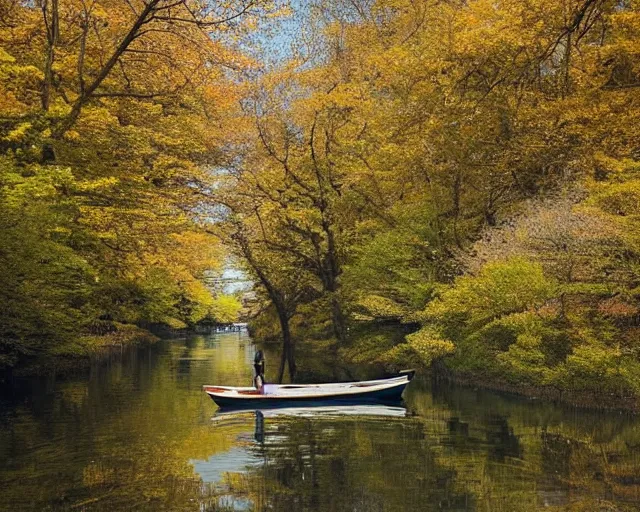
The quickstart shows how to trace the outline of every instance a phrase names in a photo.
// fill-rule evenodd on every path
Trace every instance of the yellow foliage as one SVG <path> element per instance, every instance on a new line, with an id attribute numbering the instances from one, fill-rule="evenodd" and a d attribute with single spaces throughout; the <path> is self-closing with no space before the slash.
<path id="1" fill-rule="evenodd" d="M 388 298 L 376 295 L 368 295 L 363 297 L 357 302 L 357 306 L 364 308 L 368 315 L 376 319 L 395 318 L 399 319 L 405 316 L 408 312 L 403 307 L 392 300 Z"/>
<path id="2" fill-rule="evenodd" d="M 5 137 L 6 140 L 14 142 L 18 142 L 24 140 L 29 130 L 33 125 L 30 123 L 21 123 L 14 129 L 9 132 Z"/>

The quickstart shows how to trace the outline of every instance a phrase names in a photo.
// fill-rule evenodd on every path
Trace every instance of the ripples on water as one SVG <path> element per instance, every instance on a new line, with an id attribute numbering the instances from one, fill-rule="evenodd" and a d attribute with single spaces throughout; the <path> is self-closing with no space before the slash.
<path id="1" fill-rule="evenodd" d="M 436 510 L 440 511 L 621 510 L 640 510 L 640 419 L 626 414 L 587 412 L 479 391 L 449 387 L 434 388 L 423 378 L 410 383 L 404 407 L 348 407 L 256 413 L 220 414 L 200 389 L 202 384 L 250 385 L 254 346 L 245 335 L 230 334 L 165 341 L 151 348 L 133 351 L 96 365 L 82 375 L 17 382 L 17 388 L 0 400 L 0 510 L 158 510 L 393 511 Z M 321 371 L 303 358 L 299 362 L 303 376 L 317 381 L 347 378 L 328 361 Z M 277 354 L 267 352 L 267 378 L 272 377 Z"/>

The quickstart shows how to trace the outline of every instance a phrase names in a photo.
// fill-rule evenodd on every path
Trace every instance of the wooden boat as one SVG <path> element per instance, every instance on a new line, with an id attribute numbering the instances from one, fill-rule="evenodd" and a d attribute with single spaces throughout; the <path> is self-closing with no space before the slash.
<path id="1" fill-rule="evenodd" d="M 404 389 L 415 374 L 415 370 L 406 370 L 393 377 L 367 381 L 340 383 L 312 384 L 288 384 L 284 385 L 266 384 L 262 392 L 251 387 L 203 386 L 203 389 L 219 407 L 225 407 L 242 408 L 264 406 L 270 407 L 289 406 L 294 403 L 298 405 L 329 404 L 336 402 L 360 403 L 365 402 L 388 402 L 400 400 Z"/>

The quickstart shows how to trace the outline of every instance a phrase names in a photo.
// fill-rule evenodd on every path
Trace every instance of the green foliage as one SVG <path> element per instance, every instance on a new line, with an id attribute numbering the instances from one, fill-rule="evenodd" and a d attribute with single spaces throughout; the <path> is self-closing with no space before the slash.
<path id="1" fill-rule="evenodd" d="M 377 334 L 366 334 L 357 338 L 351 347 L 342 349 L 341 355 L 347 362 L 359 363 L 384 362 L 392 358 L 387 357 L 385 352 L 393 349 L 393 338 L 384 333 Z"/>
<path id="2" fill-rule="evenodd" d="M 209 314 L 217 323 L 232 323 L 237 321 L 242 305 L 238 298 L 232 295 L 220 295 L 213 299 Z"/>
<path id="3" fill-rule="evenodd" d="M 137 327 L 160 323 L 179 329 L 212 317 L 226 321 L 238 314 L 238 304 L 225 298 L 218 302 L 203 282 L 206 273 L 218 273 L 225 256 L 219 243 L 198 226 L 204 192 L 212 181 L 210 167 L 220 163 L 223 125 L 235 109 L 236 91 L 219 67 L 210 65 L 212 52 L 219 56 L 224 46 L 184 19 L 143 32 L 140 27 L 157 24 L 155 15 L 168 8 L 164 0 L 126 5 L 99 1 L 89 6 L 72 0 L 37 5 L 19 2 L 2 7 L 0 62 L 0 360 L 0 368 L 16 365 L 24 357 L 62 353 L 82 353 L 92 350 L 101 338 L 105 344 L 144 337 Z M 227 27 L 229 36 L 244 28 L 244 20 L 272 8 L 257 4 Z M 235 8 L 229 3 L 217 15 Z"/>
<path id="4" fill-rule="evenodd" d="M 443 290 L 420 315 L 427 324 L 423 329 L 407 337 L 407 346 L 422 354 L 423 360 L 429 364 L 434 360 L 453 354 L 448 360 L 452 368 L 464 373 L 502 375 L 517 379 L 525 377 L 534 379 L 539 377 L 546 358 L 541 349 L 542 340 L 549 330 L 535 311 L 553 296 L 556 286 L 553 281 L 546 278 L 540 265 L 520 258 L 516 258 L 503 262 L 496 262 L 486 265 L 476 276 L 465 276 L 458 278 L 452 286 Z"/>
<path id="5" fill-rule="evenodd" d="M 400 319 L 405 316 L 408 312 L 406 309 L 389 298 L 377 295 L 366 295 L 356 302 L 355 307 L 364 311 L 364 315 L 355 318 L 361 318 L 367 320 L 379 319 L 383 320 L 394 319 Z"/>
<path id="6" fill-rule="evenodd" d="M 60 353 L 60 348 L 86 342 L 88 347 L 95 345 L 96 337 L 117 329 L 113 325 L 164 323 L 176 328 L 196 323 L 212 312 L 226 319 L 237 313 L 237 303 L 224 301 L 217 306 L 209 290 L 191 277 L 181 283 L 176 282 L 175 268 L 188 268 L 184 262 L 181 267 L 156 266 L 147 268 L 135 260 L 116 259 L 117 251 L 111 252 L 102 242 L 124 243 L 116 232 L 104 233 L 87 223 L 85 193 L 100 194 L 103 198 L 112 192 L 116 182 L 112 179 L 77 179 L 69 168 L 18 163 L 15 159 L 4 157 L 0 162 L 0 258 L 2 265 L 0 276 L 0 293 L 2 305 L 0 320 L 0 364 L 11 367 L 23 356 Z M 114 343 L 112 338 L 104 338 L 104 344 Z M 136 336 L 114 338 L 133 340 Z M 138 338 L 143 338 L 142 333 L 135 330 Z M 182 276 L 189 276 L 183 269 Z"/>
<path id="7" fill-rule="evenodd" d="M 640 365 L 637 358 L 637 352 L 626 349 L 619 343 L 610 344 L 589 336 L 584 336 L 580 344 L 577 344 L 571 354 L 549 375 L 548 382 L 563 388 L 582 390 L 596 390 L 613 395 L 624 396 L 637 396 L 640 391 Z"/>
<path id="8" fill-rule="evenodd" d="M 434 283 L 447 276 L 451 262 L 445 258 L 443 242 L 434 226 L 437 213 L 428 202 L 406 200 L 397 203 L 391 213 L 393 221 L 392 225 L 373 219 L 361 222 L 357 225 L 358 241 L 351 249 L 352 255 L 349 263 L 345 268 L 343 280 L 345 287 L 358 297 L 356 306 L 365 308 L 365 313 L 375 318 L 403 317 L 411 311 L 421 309 L 432 296 Z M 387 306 L 381 306 L 386 299 Z"/>
<path id="9" fill-rule="evenodd" d="M 438 2 L 397 0 L 365 2 L 316 2 L 306 15 L 322 54 L 309 56 L 308 66 L 293 60 L 267 72 L 251 85 L 261 93 L 251 96 L 251 125 L 258 127 L 241 138 L 247 149 L 227 191 L 237 205 L 265 268 L 279 272 L 300 337 L 337 325 L 341 311 L 353 328 L 361 322 L 398 323 L 422 322 L 423 328 L 396 347 L 383 339 L 351 340 L 338 336 L 349 357 L 377 361 L 412 360 L 428 365 L 439 359 L 452 371 L 514 385 L 543 386 L 632 394 L 638 350 L 640 249 L 640 128 L 640 50 L 640 13 L 637 2 L 559 2 L 555 0 Z"/>
<path id="10" fill-rule="evenodd" d="M 635 355 L 638 345 L 621 342 L 619 333 L 606 319 L 595 317 L 588 321 L 578 303 L 572 303 L 572 314 L 566 304 L 564 311 L 551 305 L 567 299 L 567 293 L 574 293 L 581 297 L 593 286 L 574 287 L 560 286 L 545 276 L 540 264 L 517 258 L 501 262 L 487 263 L 477 274 L 460 277 L 429 304 L 421 316 L 427 324 L 417 333 L 407 336 L 407 341 L 386 354 L 392 359 L 401 359 L 413 351 L 422 357 L 422 363 L 428 365 L 434 360 L 443 358 L 449 368 L 464 375 L 510 382 L 516 385 L 551 386 L 578 391 L 599 391 L 624 396 L 638 393 L 639 366 Z M 598 297 L 605 291 L 601 290 L 594 295 Z"/>
<path id="11" fill-rule="evenodd" d="M 74 182 L 69 170 L 55 167 L 46 168 L 36 165 L 20 168 L 8 157 L 0 160 L 0 261 L 2 262 L 0 276 L 1 311 L 0 334 L 3 364 L 14 364 L 21 355 L 29 355 L 46 349 L 68 335 L 84 321 L 88 300 L 95 288 L 96 274 L 84 258 L 70 247 L 73 217 L 77 212 L 77 206 L 72 199 L 64 196 L 60 191 Z"/>
<path id="12" fill-rule="evenodd" d="M 384 358 L 391 361 L 404 360 L 411 362 L 416 360 L 420 364 L 427 367 L 433 362 L 455 352 L 455 346 L 451 341 L 444 339 L 437 329 L 430 327 L 424 327 L 416 332 L 406 336 L 406 343 L 402 344 L 396 346 L 385 354 Z"/>
<path id="13" fill-rule="evenodd" d="M 482 326 L 494 319 L 512 313 L 533 309 L 542 305 L 555 293 L 555 283 L 545 277 L 541 265 L 521 258 L 516 258 L 507 261 L 487 264 L 476 276 L 464 276 L 457 279 L 452 287 L 446 289 L 433 301 L 429 304 L 424 313 L 425 318 L 448 324 L 454 318 L 463 320 L 470 326 Z"/>

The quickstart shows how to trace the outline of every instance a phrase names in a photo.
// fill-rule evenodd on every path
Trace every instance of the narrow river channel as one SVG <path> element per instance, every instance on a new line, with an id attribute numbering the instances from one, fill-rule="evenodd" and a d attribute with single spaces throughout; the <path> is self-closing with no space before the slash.
<path id="1" fill-rule="evenodd" d="M 637 510 L 640 506 L 640 418 L 628 414 L 592 412 L 466 388 L 435 386 L 420 376 L 409 385 L 403 407 L 349 408 L 304 415 L 217 414 L 215 404 L 201 392 L 201 384 L 249 385 L 255 344 L 243 333 L 167 339 L 154 346 L 117 355 L 75 375 L 17 382 L 14 390 L 0 399 L 0 511 L 123 510 L 212 511 L 216 510 L 333 511 L 426 511 Z M 328 361 L 314 372 L 300 359 L 301 374 L 318 381 L 345 377 Z M 275 369 L 276 354 L 267 352 L 268 378 Z"/>

